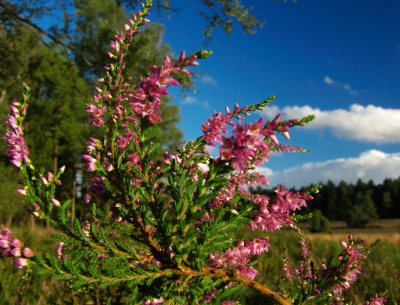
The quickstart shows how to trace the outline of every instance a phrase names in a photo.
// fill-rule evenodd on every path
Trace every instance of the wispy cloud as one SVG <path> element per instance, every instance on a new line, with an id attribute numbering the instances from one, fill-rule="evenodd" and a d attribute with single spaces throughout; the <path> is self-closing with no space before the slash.
<path id="1" fill-rule="evenodd" d="M 199 82 L 207 84 L 216 85 L 217 85 L 217 81 L 210 76 L 211 75 L 205 74 L 201 74 L 200 76 L 199 74 L 198 80 Z"/>
<path id="2" fill-rule="evenodd" d="M 384 108 L 372 105 L 364 106 L 357 104 L 352 104 L 348 110 L 343 109 L 325 110 L 308 106 L 289 106 L 282 109 L 276 106 L 270 106 L 265 108 L 262 113 L 269 118 L 273 118 L 278 113 L 282 113 L 285 118 L 301 118 L 312 114 L 316 114 L 316 119 L 307 126 L 307 130 L 316 129 L 328 129 L 332 131 L 334 135 L 340 138 L 345 138 L 360 141 L 378 143 L 400 143 L 400 109 L 396 109 Z"/>
<path id="3" fill-rule="evenodd" d="M 340 87 L 345 90 L 351 95 L 357 95 L 359 94 L 358 90 L 354 90 L 349 84 L 338 81 L 333 80 L 333 79 L 328 76 L 325 76 L 323 80 L 326 84 L 331 85 L 335 85 L 339 87 Z"/>
<path id="4" fill-rule="evenodd" d="M 324 81 L 325 83 L 330 85 L 334 83 L 334 82 L 329 76 L 325 76 L 324 79 Z"/>
<path id="5" fill-rule="evenodd" d="M 370 150 L 362 153 L 356 158 L 342 158 L 320 162 L 306 163 L 300 166 L 290 168 L 282 172 L 273 172 L 268 168 L 259 168 L 257 169 L 269 179 L 271 187 L 285 182 L 288 187 L 300 187 L 321 182 L 326 183 L 329 179 L 336 184 L 343 180 L 349 183 L 356 183 L 357 180 L 360 179 L 366 182 L 372 179 L 376 184 L 380 183 L 386 178 L 398 178 L 400 174 L 399 170 L 400 166 L 400 153 L 387 153 L 377 150 Z"/>
<path id="6" fill-rule="evenodd" d="M 187 96 L 181 100 L 181 104 L 186 105 L 200 105 L 206 108 L 210 107 L 209 106 L 209 103 L 206 101 L 200 101 L 195 97 L 191 96 Z"/>

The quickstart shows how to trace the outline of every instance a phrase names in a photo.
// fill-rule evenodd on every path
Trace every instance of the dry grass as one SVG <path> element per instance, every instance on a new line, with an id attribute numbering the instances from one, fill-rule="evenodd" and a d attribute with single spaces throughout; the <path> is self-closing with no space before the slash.
<path id="1" fill-rule="evenodd" d="M 338 242 L 343 241 L 347 241 L 347 237 L 350 233 L 356 238 L 365 239 L 369 244 L 379 239 L 385 241 L 394 245 L 400 245 L 400 231 L 390 230 L 365 229 L 350 229 L 342 230 L 335 230 L 332 234 L 326 233 L 305 233 L 306 238 L 311 241 L 319 240 L 336 241 Z"/>
<path id="2" fill-rule="evenodd" d="M 358 229 L 360 228 L 348 228 L 345 222 L 341 221 L 331 222 L 331 226 L 333 231 L 332 233 L 309 233 L 308 230 L 309 224 L 302 224 L 299 226 L 303 229 L 308 240 L 313 241 L 319 240 L 336 241 L 338 242 L 347 240 L 347 236 L 351 234 L 356 238 L 365 239 L 369 244 L 379 239 L 400 247 L 400 219 L 383 219 L 385 220 L 380 220 L 371 224 L 366 228 Z"/>

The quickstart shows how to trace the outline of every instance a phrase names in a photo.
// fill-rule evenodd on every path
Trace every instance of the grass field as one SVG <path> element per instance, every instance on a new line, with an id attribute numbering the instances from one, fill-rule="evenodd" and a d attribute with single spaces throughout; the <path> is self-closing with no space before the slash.
<path id="1" fill-rule="evenodd" d="M 377 292 L 388 290 L 388 305 L 400 304 L 400 219 L 398 220 L 383 220 L 366 229 L 348 229 L 342 222 L 332 223 L 333 230 L 332 234 L 321 233 L 315 234 L 308 233 L 306 223 L 301 225 L 316 260 L 325 259 L 331 254 L 337 255 L 342 249 L 339 242 L 347 239 L 348 234 L 365 239 L 369 244 L 380 238 L 382 241 L 372 253 L 364 265 L 358 282 L 352 285 L 346 296 L 356 304 L 363 304 Z M 268 234 L 270 238 L 270 245 L 269 252 L 260 257 L 256 269 L 260 272 L 256 279 L 264 283 L 273 289 L 282 274 L 282 262 L 283 244 L 287 245 L 290 255 L 294 258 L 293 265 L 299 257 L 298 235 L 292 230 L 284 230 Z M 23 304 L 28 305 L 62 304 L 60 297 L 65 290 L 64 286 L 44 276 L 34 275 L 27 285 Z M 1 304 L 11 304 L 15 298 L 17 289 L 21 287 L 24 270 L 17 270 L 9 264 L 7 259 L 1 259 L 0 264 L 0 290 Z M 56 242 L 49 239 L 49 231 L 37 227 L 33 230 L 26 228 L 25 229 L 13 228 L 14 236 L 23 238 L 28 246 L 34 249 L 38 255 L 44 252 L 55 253 Z M 269 304 L 268 301 L 246 289 L 242 289 L 231 298 L 238 300 L 243 304 L 249 305 L 256 304 Z M 256 233 L 247 229 L 238 232 L 238 238 L 249 239 Z M 214 304 L 219 304 L 220 300 L 216 299 Z"/>

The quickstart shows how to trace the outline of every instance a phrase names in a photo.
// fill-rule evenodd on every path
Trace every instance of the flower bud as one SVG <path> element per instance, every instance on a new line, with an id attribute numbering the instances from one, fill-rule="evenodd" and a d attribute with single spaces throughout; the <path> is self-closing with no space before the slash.
<path id="1" fill-rule="evenodd" d="M 46 178 L 42 176 L 41 179 L 42 183 L 47 186 L 48 184 L 48 182 Z"/>
<path id="2" fill-rule="evenodd" d="M 12 241 L 11 239 L 10 246 L 14 248 L 18 248 L 22 247 L 23 243 L 21 240 L 17 239 L 13 239 Z"/>
<path id="3" fill-rule="evenodd" d="M 28 265 L 28 260 L 24 258 L 20 258 L 16 259 L 14 263 L 18 268 L 22 268 Z"/>
<path id="4" fill-rule="evenodd" d="M 9 228 L 5 228 L 1 230 L 0 231 L 0 239 L 1 239 L 4 240 L 2 239 L 8 240 L 12 239 L 12 234 L 11 230 L 7 229 Z"/>
<path id="5" fill-rule="evenodd" d="M 4 250 L 9 249 L 10 245 L 9 246 L 9 241 L 4 239 L 2 240 L 0 240 L 0 249 Z"/>
<path id="6" fill-rule="evenodd" d="M 54 198 L 50 198 L 50 201 L 56 206 L 60 206 L 61 204 L 58 200 Z"/>
<path id="7" fill-rule="evenodd" d="M 15 257 L 20 257 L 21 255 L 21 248 L 14 248 L 10 250 L 10 254 Z"/>
<path id="8" fill-rule="evenodd" d="M 22 195 L 28 195 L 28 190 L 26 189 L 18 189 L 15 191 Z"/>
<path id="9" fill-rule="evenodd" d="M 34 254 L 33 250 L 27 247 L 23 249 L 22 253 L 24 257 L 28 258 L 33 256 Z"/>

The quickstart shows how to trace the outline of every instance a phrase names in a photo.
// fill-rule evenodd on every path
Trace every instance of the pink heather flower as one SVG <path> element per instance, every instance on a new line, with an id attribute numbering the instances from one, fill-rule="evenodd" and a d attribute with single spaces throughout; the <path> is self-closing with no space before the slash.
<path id="1" fill-rule="evenodd" d="M 92 138 L 91 136 L 90 141 L 87 142 L 87 151 L 90 155 L 94 150 L 102 148 L 101 147 L 101 143 L 98 139 L 94 138 Z"/>
<path id="2" fill-rule="evenodd" d="M 97 160 L 91 156 L 89 155 L 82 155 L 82 160 L 83 158 L 86 162 L 87 171 L 90 172 L 92 172 L 96 170 L 97 166 L 96 164 Z"/>
<path id="3" fill-rule="evenodd" d="M 90 228 L 90 224 L 89 221 L 85 221 L 85 222 L 82 227 L 82 231 L 85 236 L 88 237 L 90 236 L 90 231 L 89 233 Z"/>
<path id="4" fill-rule="evenodd" d="M 89 203 L 91 199 L 91 196 L 90 195 L 86 193 L 87 194 L 84 194 L 83 198 L 85 202 L 85 203 Z"/>
<path id="5" fill-rule="evenodd" d="M 16 192 L 22 195 L 28 195 L 28 190 L 26 189 L 16 189 Z"/>
<path id="6" fill-rule="evenodd" d="M 249 241 L 245 241 L 246 246 L 250 248 L 251 254 L 255 254 L 254 255 L 263 253 L 264 252 L 268 252 L 269 243 L 268 245 L 269 238 L 267 237 L 263 239 L 258 238 L 254 238 L 251 242 Z"/>
<path id="7" fill-rule="evenodd" d="M 59 242 L 57 245 L 56 251 L 59 258 L 62 256 L 62 251 L 64 243 L 63 242 Z"/>
<path id="8" fill-rule="evenodd" d="M 166 164 L 170 164 L 171 162 L 171 155 L 166 151 L 165 150 L 162 160 L 162 162 Z"/>
<path id="9" fill-rule="evenodd" d="M 32 257 L 34 255 L 34 251 L 27 247 L 23 249 L 22 252 L 23 256 L 26 258 Z"/>
<path id="10" fill-rule="evenodd" d="M 378 294 L 374 294 L 376 295 L 369 300 L 371 301 L 366 302 L 365 305 L 382 305 L 386 303 L 387 297 L 388 296 L 379 296 Z"/>
<path id="11" fill-rule="evenodd" d="M 7 228 L 4 228 L 0 230 L 0 240 L 11 240 L 12 238 L 12 234 L 11 230 Z"/>
<path id="12" fill-rule="evenodd" d="M 258 272 L 257 271 L 254 267 L 247 267 L 242 265 L 237 269 L 234 271 L 239 275 L 246 277 L 252 280 L 255 278 Z"/>
<path id="13" fill-rule="evenodd" d="M 39 213 L 40 207 L 37 203 L 34 203 L 31 208 L 27 208 L 26 210 L 28 213 L 32 213 L 34 216 L 39 217 L 40 215 L 40 211 Z"/>
<path id="14" fill-rule="evenodd" d="M 14 263 L 17 267 L 21 269 L 22 268 L 28 265 L 28 260 L 24 258 L 17 258 Z"/>
<path id="15" fill-rule="evenodd" d="M 14 248 L 12 249 L 11 249 L 9 253 L 12 255 L 10 256 L 19 257 L 21 256 L 21 248 Z"/>
<path id="16" fill-rule="evenodd" d="M 17 114 L 14 110 L 14 117 L 9 115 L 9 119 L 6 122 L 13 130 L 7 129 L 3 138 L 7 144 L 7 148 L 6 153 L 14 167 L 14 170 L 18 172 L 20 170 L 22 162 L 30 162 L 28 155 L 29 151 L 27 146 L 25 144 L 24 140 L 22 136 L 23 134 L 21 126 L 18 126 L 16 118 Z"/>
<path id="17" fill-rule="evenodd" d="M 87 104 L 86 110 L 90 115 L 89 119 L 89 123 L 94 126 L 100 127 L 100 126 L 104 125 L 104 122 L 101 117 L 102 117 L 104 113 L 106 108 L 105 106 L 101 107 L 98 107 L 92 104 Z"/>
<path id="18" fill-rule="evenodd" d="M 13 239 L 12 241 L 11 239 L 10 246 L 14 248 L 19 248 L 23 246 L 23 242 L 21 240 L 17 239 Z"/>
<path id="19" fill-rule="evenodd" d="M 119 52 L 120 50 L 120 45 L 118 41 L 111 41 L 111 42 L 110 46 L 115 50 L 117 51 L 115 52 Z"/>
<path id="20" fill-rule="evenodd" d="M 160 299 L 153 299 L 153 301 L 147 300 L 142 303 L 145 305 L 155 305 L 162 304 L 164 302 L 162 297 L 158 298 Z"/>
<path id="21" fill-rule="evenodd" d="M 230 300 L 232 301 L 224 301 L 223 300 L 222 305 L 235 305 L 237 302 L 234 300 Z"/>
<path id="22" fill-rule="evenodd" d="M 50 198 L 50 201 L 56 206 L 60 206 L 61 204 L 58 200 L 54 198 Z"/>
<path id="23" fill-rule="evenodd" d="M 42 176 L 41 179 L 42 183 L 47 186 L 48 184 L 48 182 L 46 178 Z"/>
<path id="24" fill-rule="evenodd" d="M 3 239 L 1 240 L 0 241 L 0 249 L 3 250 L 9 249 L 10 246 L 9 241 L 10 240 Z"/>

